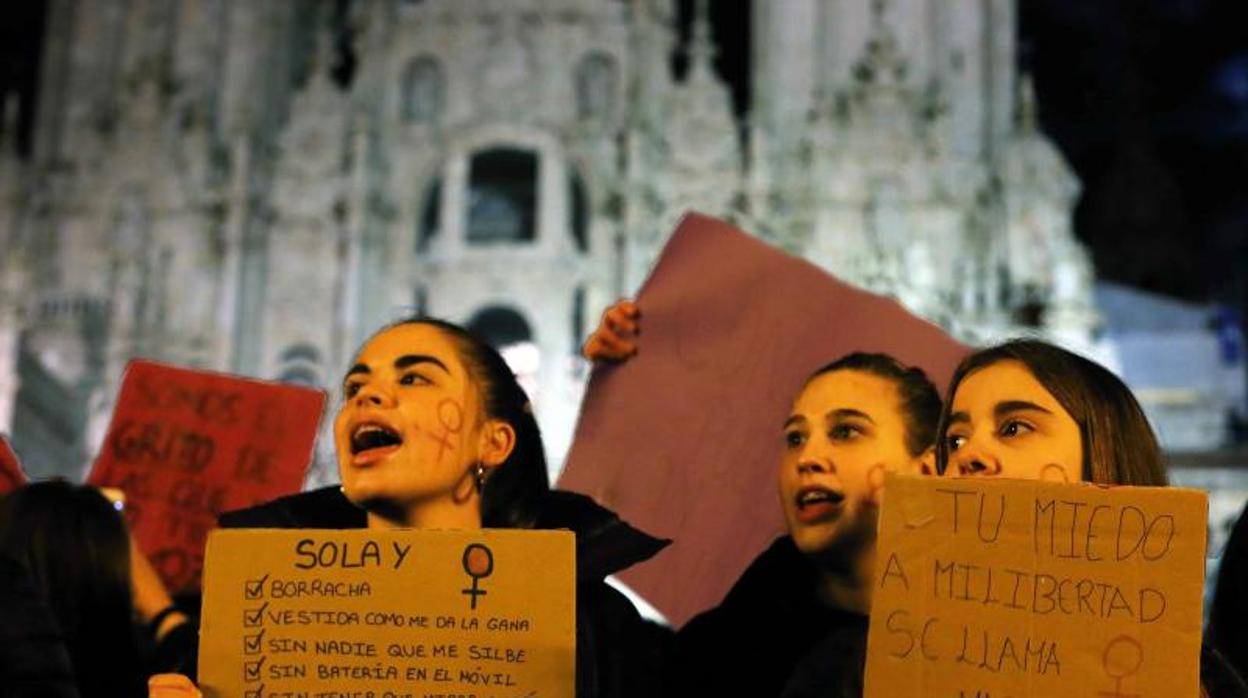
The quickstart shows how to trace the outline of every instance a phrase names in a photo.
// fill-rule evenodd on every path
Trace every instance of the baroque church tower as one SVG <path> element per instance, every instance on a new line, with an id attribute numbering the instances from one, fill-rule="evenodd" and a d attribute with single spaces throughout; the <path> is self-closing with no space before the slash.
<path id="1" fill-rule="evenodd" d="M 746 116 L 735 114 L 727 86 L 712 66 L 716 51 L 706 0 L 696 1 L 690 40 L 680 45 L 674 0 L 354 0 L 347 2 L 188 0 L 51 0 L 33 156 L 19 161 L 8 143 L 0 169 L 0 431 L 10 431 L 33 475 L 76 474 L 102 436 L 125 362 L 135 356 L 333 389 L 357 345 L 382 323 L 419 311 L 465 323 L 501 346 L 533 396 L 555 465 L 567 448 L 586 372 L 576 348 L 609 301 L 635 293 L 680 215 L 689 208 L 720 216 L 867 289 L 896 297 L 915 312 L 974 342 L 1029 330 L 1087 348 L 1093 326 L 1090 264 L 1069 229 L 1076 182 L 1051 144 L 1038 132 L 1031 90 L 1015 69 L 1015 0 L 955 3 L 938 0 L 756 0 L 752 5 L 752 93 Z M 312 483 L 336 478 L 325 439 Z M 669 61 L 675 50 L 688 57 L 688 69 L 677 79 Z"/>

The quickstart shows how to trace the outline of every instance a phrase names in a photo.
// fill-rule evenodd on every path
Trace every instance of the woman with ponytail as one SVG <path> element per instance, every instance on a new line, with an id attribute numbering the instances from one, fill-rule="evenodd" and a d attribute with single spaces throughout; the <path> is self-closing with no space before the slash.
<path id="1" fill-rule="evenodd" d="M 605 583 L 603 578 L 657 553 L 667 543 L 636 530 L 583 495 L 550 490 L 541 438 L 528 398 L 497 351 L 462 328 L 439 319 L 413 318 L 385 327 L 363 345 L 345 375 L 333 432 L 342 485 L 292 496 L 220 517 L 225 527 L 314 528 L 566 528 L 577 534 L 577 696 L 648 696 L 666 637 L 662 629 L 643 621 L 629 602 Z"/>

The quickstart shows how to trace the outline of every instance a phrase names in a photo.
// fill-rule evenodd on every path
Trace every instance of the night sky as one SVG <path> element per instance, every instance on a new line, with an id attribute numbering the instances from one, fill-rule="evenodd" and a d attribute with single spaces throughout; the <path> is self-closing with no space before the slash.
<path id="1" fill-rule="evenodd" d="M 1183 299 L 1221 302 L 1248 312 L 1248 3 L 1243 0 L 1020 0 L 1020 65 L 1034 73 L 1042 125 L 1054 139 L 1083 182 L 1083 193 L 1075 212 L 1075 230 L 1091 247 L 1100 277 Z M 22 145 L 26 148 L 46 2 L 6 3 L 0 23 L 0 90 L 19 92 L 24 99 Z M 719 71 L 732 85 L 738 110 L 744 111 L 748 96 L 749 4 L 741 0 L 714 0 L 712 7 Z M 683 34 L 686 38 L 693 0 L 678 0 Z M 683 55 L 672 56 L 677 71 L 684 71 Z"/>

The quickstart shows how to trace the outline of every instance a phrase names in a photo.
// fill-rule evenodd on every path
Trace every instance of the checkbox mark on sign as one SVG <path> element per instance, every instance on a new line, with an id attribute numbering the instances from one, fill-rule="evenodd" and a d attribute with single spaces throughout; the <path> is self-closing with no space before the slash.
<path id="1" fill-rule="evenodd" d="M 268 602 L 257 608 L 249 610 L 244 609 L 244 625 L 247 627 L 260 627 L 263 622 L 263 614 L 269 603 Z"/>
<path id="2" fill-rule="evenodd" d="M 260 654 L 262 645 L 262 639 L 266 631 L 262 631 L 253 635 L 244 635 L 244 653 L 249 655 Z"/>
<path id="3" fill-rule="evenodd" d="M 263 692 L 266 685 L 262 684 L 254 689 L 245 689 L 244 694 L 244 698 L 263 698 Z"/>
<path id="4" fill-rule="evenodd" d="M 246 600 L 258 600 L 263 598 L 263 588 L 264 582 L 268 579 L 270 575 L 266 573 L 263 577 L 245 582 L 245 596 Z"/>
<path id="5" fill-rule="evenodd" d="M 244 663 L 244 681 L 248 682 L 257 681 L 261 678 L 261 668 L 267 659 L 262 657 L 261 659 Z"/>

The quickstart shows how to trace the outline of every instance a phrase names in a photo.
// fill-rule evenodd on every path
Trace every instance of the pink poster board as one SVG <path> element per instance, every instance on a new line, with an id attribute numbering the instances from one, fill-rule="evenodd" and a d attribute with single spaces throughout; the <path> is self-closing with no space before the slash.
<path id="1" fill-rule="evenodd" d="M 782 449 L 782 424 L 804 378 L 821 366 L 852 351 L 884 352 L 924 369 L 941 390 L 967 349 L 935 326 L 912 315 L 894 301 L 848 286 L 806 261 L 784 253 L 716 219 L 691 213 L 682 220 L 636 300 L 643 317 L 639 355 L 618 366 L 596 366 L 589 383 L 573 445 L 558 486 L 590 494 L 646 531 L 676 541 L 654 559 L 626 571 L 621 577 L 678 626 L 700 611 L 717 604 L 752 559 L 784 530 L 775 477 Z"/>

